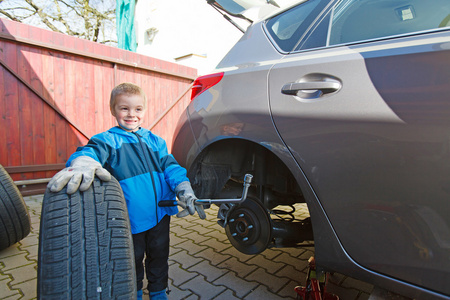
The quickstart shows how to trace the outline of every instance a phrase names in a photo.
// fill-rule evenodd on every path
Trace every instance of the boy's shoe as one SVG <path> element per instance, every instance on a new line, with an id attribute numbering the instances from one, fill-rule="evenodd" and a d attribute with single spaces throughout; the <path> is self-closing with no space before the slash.
<path id="1" fill-rule="evenodd" d="M 168 300 L 167 294 L 165 289 L 157 292 L 150 292 L 149 295 L 149 299 L 152 300 Z"/>
<path id="2" fill-rule="evenodd" d="M 137 300 L 142 300 L 143 295 L 143 291 L 141 290 L 140 289 L 137 293 Z"/>

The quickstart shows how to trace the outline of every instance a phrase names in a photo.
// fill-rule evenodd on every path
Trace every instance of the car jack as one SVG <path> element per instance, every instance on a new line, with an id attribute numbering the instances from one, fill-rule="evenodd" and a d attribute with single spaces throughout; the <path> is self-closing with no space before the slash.
<path id="1" fill-rule="evenodd" d="M 304 300 L 339 300 L 339 296 L 332 294 L 326 292 L 326 285 L 328 278 L 329 273 L 321 272 L 317 271 L 314 257 L 312 257 L 307 261 L 309 262 L 308 273 L 306 280 L 306 287 L 298 286 L 294 288 L 297 294 L 297 299 Z"/>

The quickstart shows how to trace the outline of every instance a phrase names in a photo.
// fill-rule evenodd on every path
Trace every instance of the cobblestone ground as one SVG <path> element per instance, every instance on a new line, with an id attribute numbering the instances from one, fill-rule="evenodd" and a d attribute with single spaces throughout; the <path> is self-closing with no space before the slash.
<path id="1" fill-rule="evenodd" d="M 314 255 L 314 249 L 296 248 L 269 249 L 258 255 L 246 255 L 239 252 L 229 243 L 223 229 L 216 222 L 217 208 L 207 209 L 207 220 L 201 220 L 196 217 L 190 216 L 180 219 L 173 217 L 171 225 L 171 251 L 169 261 L 169 278 L 170 290 L 169 299 L 227 299 L 265 300 L 276 299 L 296 299 L 294 287 L 305 283 L 307 264 L 307 260 Z M 32 228 L 31 233 L 24 239 L 18 243 L 0 252 L 0 299 L 36 299 L 36 288 L 37 280 L 36 275 L 38 251 L 39 221 L 43 195 L 24 198 L 31 216 Z M 344 300 L 358 300 L 369 299 L 373 286 L 355 279 L 335 273 L 330 277 L 331 281 L 327 287 L 329 291 L 334 293 Z M 307 214 L 306 207 L 300 207 L 298 213 Z M 148 299 L 148 295 L 144 295 L 144 299 Z"/>

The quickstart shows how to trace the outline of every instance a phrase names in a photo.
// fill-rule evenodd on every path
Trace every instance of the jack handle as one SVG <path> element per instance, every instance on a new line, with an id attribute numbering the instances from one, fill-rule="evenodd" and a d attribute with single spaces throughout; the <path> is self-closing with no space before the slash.
<path id="1" fill-rule="evenodd" d="M 241 198 L 237 199 L 196 199 L 195 204 L 199 205 L 220 204 L 227 203 L 238 204 L 246 200 L 248 192 L 249 187 L 250 187 L 253 176 L 250 174 L 246 174 L 244 178 L 243 191 Z M 158 204 L 158 206 L 163 207 L 174 206 L 178 205 L 178 201 L 176 200 L 161 200 Z"/>

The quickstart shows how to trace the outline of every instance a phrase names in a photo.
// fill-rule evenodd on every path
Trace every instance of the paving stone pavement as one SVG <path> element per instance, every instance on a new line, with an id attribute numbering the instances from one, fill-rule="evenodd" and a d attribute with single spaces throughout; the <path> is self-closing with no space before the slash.
<path id="1" fill-rule="evenodd" d="M 296 299 L 294 287 L 305 283 L 308 260 L 314 253 L 314 248 L 282 248 L 268 249 L 257 255 L 246 255 L 239 252 L 230 244 L 223 229 L 216 222 L 217 208 L 207 209 L 207 220 L 201 220 L 193 215 L 180 219 L 173 216 L 171 224 L 171 244 L 169 262 L 169 285 L 170 290 L 169 299 L 218 299 L 222 300 L 241 299 L 249 300 Z M 31 233 L 20 242 L 0 252 L 0 299 L 36 299 L 38 245 L 40 213 L 43 195 L 25 197 L 32 223 Z M 343 300 L 368 300 L 374 287 L 370 284 L 336 273 L 330 277 L 330 282 L 327 287 L 328 291 L 336 294 Z M 307 210 L 304 206 L 298 208 L 298 213 L 307 215 Z M 144 299 L 148 299 L 148 295 L 144 292 Z"/>

